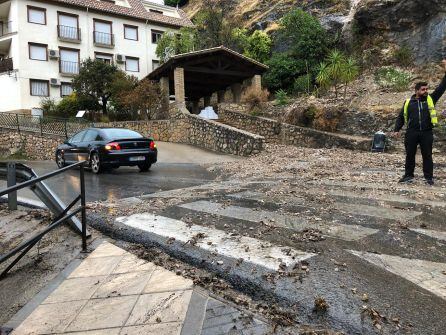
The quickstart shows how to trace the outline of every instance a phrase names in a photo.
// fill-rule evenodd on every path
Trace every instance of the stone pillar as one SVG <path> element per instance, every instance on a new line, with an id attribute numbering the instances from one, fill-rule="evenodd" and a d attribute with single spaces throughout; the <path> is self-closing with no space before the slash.
<path id="1" fill-rule="evenodd" d="M 195 100 L 194 102 L 193 100 L 193 104 L 192 113 L 195 114 L 199 114 L 200 112 L 199 104 L 199 100 Z"/>
<path id="2" fill-rule="evenodd" d="M 231 89 L 233 96 L 233 102 L 235 103 L 239 103 L 241 100 L 242 86 L 240 83 L 236 83 L 236 84 L 231 85 Z"/>
<path id="3" fill-rule="evenodd" d="M 219 103 L 224 103 L 225 101 L 225 95 L 226 91 L 225 90 L 221 90 L 217 92 L 218 102 Z"/>
<path id="4" fill-rule="evenodd" d="M 204 99 L 204 107 L 206 107 L 210 106 L 211 102 L 211 96 L 205 96 Z"/>
<path id="5" fill-rule="evenodd" d="M 251 80 L 251 84 L 250 86 L 254 93 L 255 92 L 256 94 L 260 94 L 262 89 L 261 79 L 262 79 L 261 75 L 254 75 Z"/>
<path id="6" fill-rule="evenodd" d="M 166 102 L 169 103 L 170 94 L 169 79 L 168 77 L 162 77 L 160 80 L 160 85 L 161 93 Z"/>
<path id="7" fill-rule="evenodd" d="M 176 103 L 184 103 L 185 101 L 185 90 L 184 73 L 184 69 L 182 68 L 175 68 L 174 71 L 174 77 L 175 95 L 175 99 Z"/>

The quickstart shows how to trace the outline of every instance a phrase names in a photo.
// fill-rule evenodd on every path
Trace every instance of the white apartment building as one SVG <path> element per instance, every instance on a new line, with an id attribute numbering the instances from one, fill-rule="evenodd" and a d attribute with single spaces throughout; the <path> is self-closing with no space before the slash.
<path id="1" fill-rule="evenodd" d="M 34 108 L 38 108 L 43 97 L 50 97 L 57 100 L 64 96 L 69 95 L 72 91 L 70 83 L 73 76 L 78 73 L 81 60 L 88 58 L 100 58 L 107 62 L 114 62 L 119 68 L 141 79 L 159 65 L 155 52 L 158 40 L 164 31 L 173 31 L 192 24 L 183 11 L 163 5 L 161 0 L 0 0 L 0 112 L 28 112 Z"/>

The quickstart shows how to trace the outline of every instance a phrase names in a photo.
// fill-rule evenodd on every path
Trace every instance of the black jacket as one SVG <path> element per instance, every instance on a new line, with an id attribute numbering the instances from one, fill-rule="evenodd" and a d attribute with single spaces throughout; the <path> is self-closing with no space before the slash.
<path id="1" fill-rule="evenodd" d="M 422 97 L 418 100 L 414 94 L 411 98 L 408 108 L 408 120 L 407 131 L 416 130 L 421 131 L 432 130 L 433 126 L 431 122 L 430 114 L 428 106 L 426 97 Z M 431 95 L 435 105 L 444 93 L 446 89 L 446 74 L 440 84 L 435 90 Z M 396 121 L 395 128 L 395 132 L 400 131 L 403 126 L 405 122 L 404 117 L 404 103 L 403 107 L 400 112 Z"/>

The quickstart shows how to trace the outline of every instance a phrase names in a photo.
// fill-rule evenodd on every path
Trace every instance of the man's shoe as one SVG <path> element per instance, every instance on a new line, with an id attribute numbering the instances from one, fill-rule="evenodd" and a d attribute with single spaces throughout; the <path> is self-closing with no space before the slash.
<path id="1" fill-rule="evenodd" d="M 414 177 L 410 176 L 403 176 L 399 181 L 399 183 L 409 183 L 413 182 Z"/>
<path id="2" fill-rule="evenodd" d="M 426 181 L 427 184 L 433 186 L 434 184 L 434 180 L 431 178 L 427 178 Z"/>

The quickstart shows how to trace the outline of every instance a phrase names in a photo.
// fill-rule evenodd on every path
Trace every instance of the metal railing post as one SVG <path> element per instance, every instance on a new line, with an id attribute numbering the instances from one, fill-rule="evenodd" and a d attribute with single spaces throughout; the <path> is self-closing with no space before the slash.
<path id="1" fill-rule="evenodd" d="M 16 113 L 16 117 L 17 127 L 18 132 L 20 135 L 20 128 L 19 121 L 19 117 L 18 113 Z"/>
<path id="2" fill-rule="evenodd" d="M 40 131 L 42 138 L 43 136 L 43 129 L 42 120 L 42 116 L 39 116 L 40 127 Z"/>
<path id="3" fill-rule="evenodd" d="M 14 162 L 8 162 L 7 165 L 7 187 L 10 187 L 16 185 L 16 166 Z M 8 206 L 9 210 L 17 210 L 17 191 L 14 191 L 8 194 Z"/>
<path id="4" fill-rule="evenodd" d="M 85 190 L 84 168 L 84 164 L 80 164 L 80 182 L 81 204 L 81 208 L 82 208 L 81 212 L 82 234 L 82 249 L 85 253 L 87 250 L 87 246 L 86 242 L 87 236 L 86 212 Z"/>
<path id="5" fill-rule="evenodd" d="M 67 128 L 67 122 L 65 119 L 64 124 L 64 128 L 66 139 L 68 139 Z"/>

